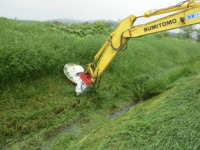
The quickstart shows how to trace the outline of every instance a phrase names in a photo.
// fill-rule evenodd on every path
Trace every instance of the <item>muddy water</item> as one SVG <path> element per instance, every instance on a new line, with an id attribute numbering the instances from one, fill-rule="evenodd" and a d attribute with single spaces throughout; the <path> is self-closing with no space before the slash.
<path id="1" fill-rule="evenodd" d="M 138 103 L 134 103 L 130 104 L 126 106 L 122 109 L 121 110 L 114 113 L 109 116 L 110 119 L 113 119 L 126 112 L 137 104 Z"/>

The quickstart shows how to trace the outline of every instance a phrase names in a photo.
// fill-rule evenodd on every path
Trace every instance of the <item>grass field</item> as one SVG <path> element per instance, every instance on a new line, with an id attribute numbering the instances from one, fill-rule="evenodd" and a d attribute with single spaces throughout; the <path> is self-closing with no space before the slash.
<path id="1" fill-rule="evenodd" d="M 157 144 L 162 146 L 161 149 L 168 147 L 172 149 L 197 149 L 199 141 L 198 126 L 199 121 L 197 117 L 199 115 L 197 106 L 199 101 L 198 97 L 199 83 L 199 79 L 194 75 L 199 73 L 200 43 L 190 40 L 184 40 L 173 38 L 166 38 L 159 35 L 152 35 L 130 40 L 127 51 L 121 53 L 118 58 L 114 61 L 105 73 L 101 80 L 99 88 L 95 87 L 91 92 L 78 97 L 75 95 L 74 86 L 69 84 L 63 74 L 62 69 L 65 63 L 75 63 L 85 66 L 92 61 L 93 57 L 104 42 L 107 37 L 107 33 L 101 34 L 90 34 L 83 37 L 76 35 L 67 33 L 54 27 L 49 23 L 19 21 L 0 18 L 0 85 L 1 89 L 0 94 L 0 147 L 6 149 L 91 149 L 111 149 L 115 145 L 120 149 L 129 149 L 134 146 L 138 149 L 154 149 L 156 145 L 156 139 L 158 139 Z M 112 114 L 120 110 L 127 105 L 131 105 L 137 101 L 142 101 L 139 105 L 125 114 L 112 120 L 108 117 Z M 178 126 L 175 123 L 182 123 L 180 130 L 180 136 L 185 135 L 194 142 L 188 143 L 186 137 L 175 142 L 179 135 L 171 136 Z M 175 117 L 174 121 L 175 126 L 169 126 L 171 116 Z M 171 135 L 168 135 L 158 129 L 163 125 L 164 130 Z M 143 101 L 152 97 L 161 93 L 163 94 L 148 101 Z M 188 110 L 184 108 L 191 106 Z M 164 93 L 162 92 L 169 90 L 169 92 Z M 165 98 L 169 93 L 169 98 Z M 196 126 L 192 130 L 191 126 Z M 183 123 L 187 120 L 188 124 Z M 112 129 L 113 133 L 108 131 Z M 93 141 L 99 141 L 99 144 Z M 180 143 L 184 143 L 181 147 Z"/>
<path id="2" fill-rule="evenodd" d="M 108 121 L 103 123 L 88 134 L 83 137 L 77 141 L 73 142 L 69 145 L 65 143 L 65 139 L 62 140 L 62 145 L 57 145 L 52 149 L 91 149 L 93 150 L 100 149 L 104 150 L 109 149 L 124 150 L 133 149 L 144 150 L 149 149 L 153 150 L 158 149 L 177 149 L 198 150 L 200 147 L 200 132 L 199 134 L 200 126 L 200 118 L 199 120 L 200 111 L 199 107 L 200 103 L 200 75 L 195 76 L 191 76 L 190 78 L 183 78 L 174 84 L 172 88 L 153 98 L 146 101 L 141 102 L 136 106 L 130 110 L 126 113 L 113 120 Z"/>

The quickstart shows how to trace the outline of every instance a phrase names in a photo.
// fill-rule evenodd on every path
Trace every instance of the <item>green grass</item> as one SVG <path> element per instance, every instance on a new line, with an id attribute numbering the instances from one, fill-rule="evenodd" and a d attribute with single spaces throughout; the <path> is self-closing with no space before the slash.
<path id="1" fill-rule="evenodd" d="M 64 144 L 64 139 L 62 145 L 56 145 L 53 149 L 88 149 L 95 150 L 100 149 L 104 150 L 109 149 L 123 150 L 136 149 L 144 150 L 149 149 L 153 150 L 158 149 L 179 149 L 196 150 L 200 148 L 200 132 L 199 134 L 200 126 L 200 118 L 199 120 L 200 111 L 199 107 L 200 103 L 200 75 L 189 78 L 180 80 L 174 84 L 174 88 L 173 88 L 166 92 L 147 101 L 140 102 L 139 104 L 130 110 L 126 113 L 113 120 L 108 121 L 99 126 L 78 141 L 72 142 L 71 145 Z"/>
<path id="2" fill-rule="evenodd" d="M 1 62 L 0 67 L 0 81 L 1 87 L 9 82 L 15 82 L 19 80 L 38 78 L 38 76 L 51 74 L 59 74 L 63 67 L 66 62 L 72 62 L 81 64 L 85 64 L 88 62 L 88 58 L 92 59 L 95 51 L 94 47 L 100 47 L 105 38 L 103 35 L 95 36 L 88 35 L 86 38 L 77 37 L 73 35 L 69 35 L 62 31 L 58 30 L 54 31 L 50 23 L 25 22 L 9 20 L 7 19 L 1 18 L 0 23 L 1 21 L 0 28 L 1 28 L 0 35 L 1 35 L 0 39 L 1 43 L 0 50 L 0 58 Z M 76 58 L 79 56 L 79 59 Z"/>
<path id="3" fill-rule="evenodd" d="M 91 62 L 94 56 L 107 37 L 107 35 L 100 34 L 90 35 L 83 37 L 72 35 L 60 30 L 53 30 L 51 23 L 33 22 L 19 21 L 0 18 L 0 44 L 0 107 L 0 147 L 8 149 L 32 149 L 48 147 L 48 145 L 59 147 L 60 144 L 66 146 L 66 144 L 78 147 L 73 141 L 78 141 L 92 130 L 108 120 L 108 115 L 120 110 L 123 107 L 136 101 L 147 99 L 164 91 L 174 86 L 171 84 L 180 78 L 189 76 L 192 74 L 197 74 L 198 63 L 200 56 L 199 43 L 191 40 L 182 40 L 174 38 L 163 38 L 153 35 L 130 40 L 127 51 L 120 53 L 119 57 L 114 61 L 105 73 L 101 80 L 99 88 L 95 87 L 91 92 L 78 97 L 75 94 L 73 85 L 68 84 L 66 79 L 63 74 L 62 69 L 65 63 L 73 63 L 80 64 L 84 66 Z M 65 135 L 61 134 L 66 128 L 70 128 L 71 125 L 76 127 L 72 127 L 73 132 Z M 85 143 L 86 148 L 88 143 Z"/>

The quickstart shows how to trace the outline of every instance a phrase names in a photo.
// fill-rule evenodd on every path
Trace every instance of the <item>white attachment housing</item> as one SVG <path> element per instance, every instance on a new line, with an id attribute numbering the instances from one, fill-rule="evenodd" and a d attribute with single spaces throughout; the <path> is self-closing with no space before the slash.
<path id="1" fill-rule="evenodd" d="M 65 64 L 64 68 L 63 69 L 64 73 L 69 80 L 76 84 L 77 84 L 77 85 L 75 89 L 75 90 L 77 94 L 78 95 L 79 95 L 85 91 L 87 90 L 85 89 L 89 86 L 86 86 L 82 80 L 79 75 L 84 72 L 84 68 L 81 66 L 74 64 Z"/>

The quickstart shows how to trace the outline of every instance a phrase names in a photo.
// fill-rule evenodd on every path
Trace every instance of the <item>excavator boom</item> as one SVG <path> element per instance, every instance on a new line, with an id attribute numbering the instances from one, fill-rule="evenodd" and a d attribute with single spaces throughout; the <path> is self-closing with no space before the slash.
<path id="1" fill-rule="evenodd" d="M 153 11 L 149 11 L 145 12 L 143 16 L 136 17 L 132 15 L 121 21 L 119 25 L 104 44 L 95 56 L 93 63 L 88 64 L 85 70 L 81 68 L 81 66 L 76 65 L 72 65 L 66 64 L 64 68 L 64 72 L 67 77 L 72 81 L 77 84 L 76 91 L 78 95 L 86 91 L 90 87 L 94 85 L 98 79 L 99 79 L 106 69 L 119 53 L 121 51 L 123 51 L 125 46 L 130 38 L 138 37 L 154 33 L 172 29 L 178 28 L 195 24 L 200 23 L 200 0 L 187 0 L 173 6 L 166 8 Z M 134 26 L 135 21 L 142 17 L 146 18 L 149 17 L 162 14 L 170 13 L 174 12 L 174 13 L 164 17 L 148 23 L 142 25 Z"/>

